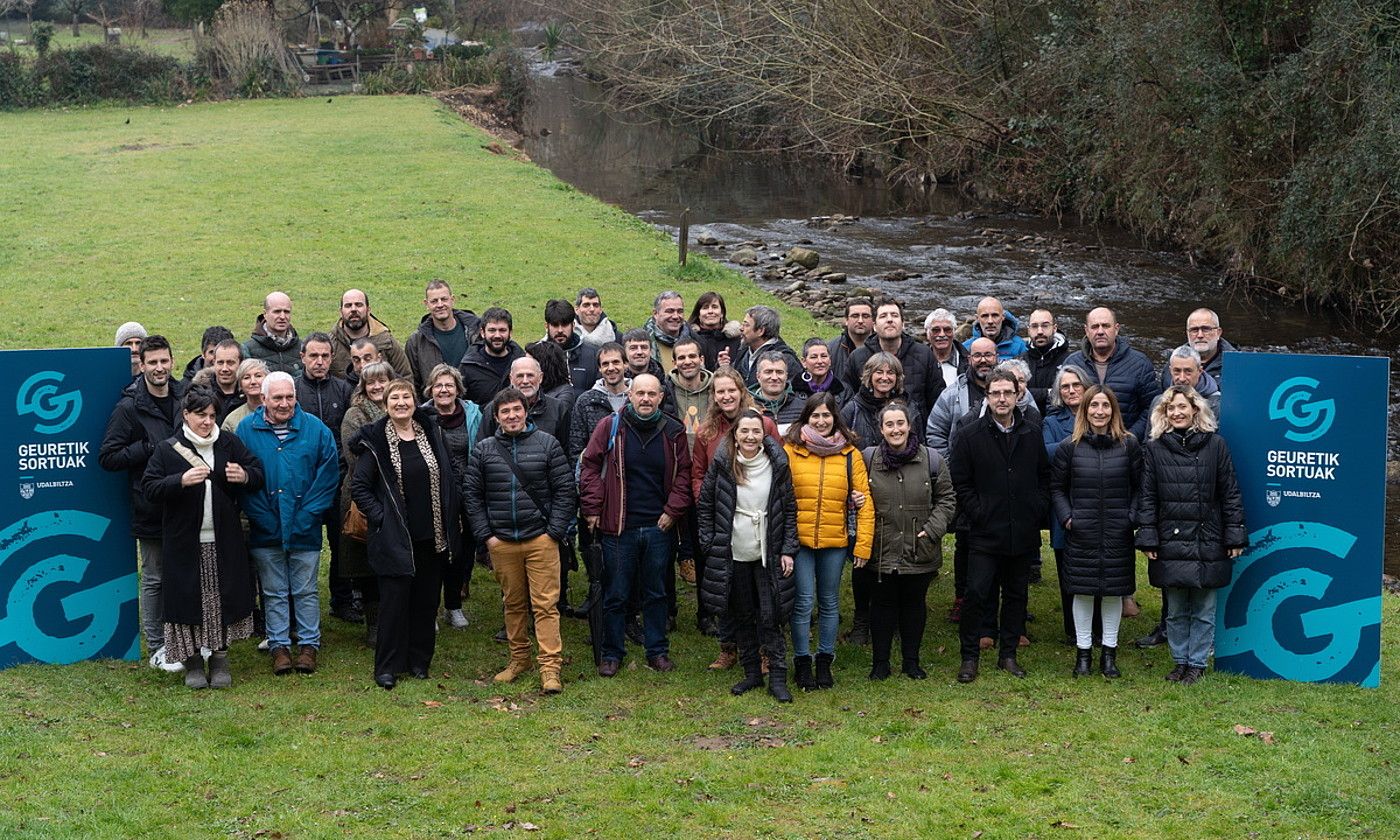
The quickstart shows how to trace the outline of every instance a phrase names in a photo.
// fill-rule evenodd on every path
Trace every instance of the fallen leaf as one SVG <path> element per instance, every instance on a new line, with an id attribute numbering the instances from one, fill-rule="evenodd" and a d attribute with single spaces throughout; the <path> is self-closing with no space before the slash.
<path id="1" fill-rule="evenodd" d="M 1127 764 L 1131 764 L 1135 763 L 1135 758 L 1130 756 L 1123 758 L 1122 763 Z"/>
<path id="2" fill-rule="evenodd" d="M 893 791 L 889 791 L 885 794 L 888 800 L 894 800 L 898 797 L 896 795 Z"/>
<path id="3" fill-rule="evenodd" d="M 884 743 L 883 738 L 879 735 L 872 737 L 871 742 L 876 744 L 880 744 Z"/>
<path id="4" fill-rule="evenodd" d="M 513 804 L 507 804 L 504 809 L 505 813 L 510 814 L 514 814 L 517 810 L 517 805 Z"/>
<path id="5" fill-rule="evenodd" d="M 947 781 L 951 781 L 953 777 L 950 772 L 945 772 L 942 776 L 943 780 Z"/>
<path id="6" fill-rule="evenodd" d="M 430 708 L 439 708 L 443 706 L 442 702 L 434 700 L 426 700 L 422 702 L 424 706 Z"/>
<path id="7" fill-rule="evenodd" d="M 1063 820 L 1052 823 L 1052 827 L 1064 829 L 1080 829 L 1079 825 Z"/>
<path id="8" fill-rule="evenodd" d="M 1233 727 L 1233 731 L 1238 735 L 1245 736 L 1250 736 L 1256 734 L 1256 730 L 1250 727 L 1239 724 L 1237 724 Z"/>
<path id="9" fill-rule="evenodd" d="M 985 832 L 979 830 L 972 833 L 972 838 L 976 839 L 977 838 L 981 838 Z"/>
<path id="10" fill-rule="evenodd" d="M 526 831 L 538 831 L 539 827 L 533 823 L 527 822 L 520 822 L 519 827 Z"/>
<path id="11" fill-rule="evenodd" d="M 1185 765 L 1190 765 L 1191 763 L 1188 757 L 1184 755 L 1177 756 L 1179 762 Z"/>
<path id="12" fill-rule="evenodd" d="M 644 758 L 638 756 L 628 760 L 627 767 L 635 769 L 640 768 L 644 766 L 646 762 Z"/>
<path id="13" fill-rule="evenodd" d="M 1274 733 L 1266 731 L 1259 733 L 1259 737 L 1262 742 L 1268 745 L 1275 745 L 1275 738 Z"/>

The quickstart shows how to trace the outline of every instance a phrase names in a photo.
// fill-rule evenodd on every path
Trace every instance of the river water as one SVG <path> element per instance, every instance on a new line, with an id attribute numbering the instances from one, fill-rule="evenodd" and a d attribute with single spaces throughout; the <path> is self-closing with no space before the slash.
<path id="1" fill-rule="evenodd" d="M 826 170 L 813 170 L 754 155 L 707 150 L 694 132 L 664 124 L 637 122 L 605 108 L 599 88 L 560 64 L 538 65 L 534 101 L 525 119 L 527 155 L 567 182 L 675 234 L 682 210 L 689 208 L 692 237 L 707 232 L 721 244 L 697 249 L 723 262 L 736 242 L 762 242 L 761 257 L 803 242 L 820 253 L 822 263 L 848 275 L 849 282 L 896 295 L 917 317 L 941 305 L 968 319 L 983 295 L 997 295 L 1009 311 L 1024 317 L 1034 305 L 1049 305 L 1073 340 L 1082 339 L 1082 318 L 1092 306 L 1107 305 L 1116 311 L 1125 336 L 1156 361 L 1184 341 L 1185 316 L 1198 305 L 1208 305 L 1221 315 L 1224 337 L 1243 350 L 1389 356 L 1392 361 L 1389 458 L 1396 459 L 1400 443 L 1400 343 L 1371 334 L 1332 311 L 1310 312 L 1297 303 L 1227 292 L 1218 273 L 1196 266 L 1181 254 L 1147 244 L 1122 229 L 984 210 L 948 189 L 892 188 L 879 179 L 851 180 Z M 1387 512 L 1387 572 L 1400 574 L 1400 496 L 1391 492 Z M 837 214 L 860 218 L 834 226 L 808 223 L 809 218 Z M 897 282 L 878 278 L 895 268 L 921 276 Z"/>

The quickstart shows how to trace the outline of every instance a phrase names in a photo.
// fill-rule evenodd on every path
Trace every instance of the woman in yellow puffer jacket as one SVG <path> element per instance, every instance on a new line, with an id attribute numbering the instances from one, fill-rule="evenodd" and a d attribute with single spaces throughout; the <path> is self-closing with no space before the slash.
<path id="1" fill-rule="evenodd" d="M 784 444 L 791 469 L 797 506 L 799 549 L 794 569 L 797 591 L 791 626 L 794 655 L 794 681 L 804 689 L 833 687 L 831 670 L 839 620 L 838 609 L 840 583 L 846 562 L 853 553 L 855 566 L 862 567 L 871 556 L 875 510 L 868 502 L 869 488 L 867 472 L 856 437 L 840 418 L 838 401 L 827 391 L 810 395 L 798 420 L 789 427 Z M 818 636 L 814 678 L 810 636 L 814 603 L 818 613 Z M 854 536 L 847 520 L 854 519 Z"/>

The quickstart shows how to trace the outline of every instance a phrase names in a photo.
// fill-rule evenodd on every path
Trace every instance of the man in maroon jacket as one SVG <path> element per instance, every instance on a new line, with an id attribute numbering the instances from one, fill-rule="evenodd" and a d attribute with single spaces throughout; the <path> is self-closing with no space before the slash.
<path id="1" fill-rule="evenodd" d="M 623 657 L 625 611 L 634 578 L 640 577 L 647 667 L 665 673 L 675 668 L 669 656 L 666 580 L 671 573 L 675 547 L 675 523 L 692 504 L 688 439 L 683 424 L 659 410 L 664 396 L 659 378 L 647 373 L 632 378 L 628 402 L 618 413 L 603 418 L 595 427 L 582 456 L 580 472 L 580 510 L 589 527 L 600 534 L 606 573 L 603 641 L 598 672 L 604 678 L 616 675 Z"/>

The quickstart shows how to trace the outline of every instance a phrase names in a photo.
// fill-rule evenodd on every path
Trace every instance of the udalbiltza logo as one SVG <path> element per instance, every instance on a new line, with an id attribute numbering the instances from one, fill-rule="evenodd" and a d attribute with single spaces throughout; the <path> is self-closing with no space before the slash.
<path id="1" fill-rule="evenodd" d="M 20 484 L 19 491 L 22 498 L 26 500 L 31 499 L 35 493 L 35 485 L 31 482 L 24 482 Z"/>
<path id="2" fill-rule="evenodd" d="M 82 408 L 82 391 L 76 390 L 60 393 L 58 385 L 64 381 L 64 375 L 56 371 L 39 371 L 27 378 L 21 385 L 16 394 L 16 413 L 21 416 L 33 413 L 40 421 L 34 425 L 34 432 L 49 435 L 58 434 L 70 428 L 79 418 Z"/>
<path id="3" fill-rule="evenodd" d="M 1331 399 L 1314 401 L 1314 391 L 1321 385 L 1318 380 L 1308 377 L 1299 376 L 1290 378 L 1279 384 L 1271 395 L 1268 414 L 1270 420 L 1283 420 L 1292 428 L 1285 432 L 1285 438 L 1297 442 L 1308 442 L 1318 439 L 1327 433 L 1334 421 L 1336 413 L 1335 401 Z"/>
<path id="4" fill-rule="evenodd" d="M 1280 490 L 1275 488 L 1271 488 L 1266 491 L 1266 502 L 1271 507 L 1278 507 L 1282 499 L 1282 494 Z"/>

